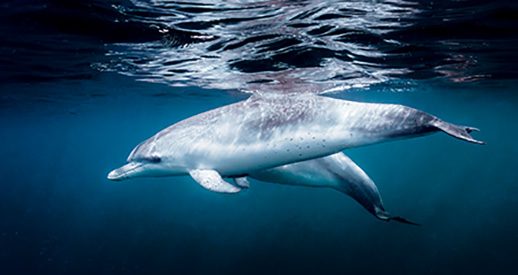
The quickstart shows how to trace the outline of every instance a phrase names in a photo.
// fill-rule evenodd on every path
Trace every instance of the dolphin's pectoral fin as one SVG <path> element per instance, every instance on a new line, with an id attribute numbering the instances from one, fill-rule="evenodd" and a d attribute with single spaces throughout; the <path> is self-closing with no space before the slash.
<path id="1" fill-rule="evenodd" d="M 247 178 L 245 177 L 237 177 L 233 179 L 235 184 L 240 187 L 243 188 L 249 188 L 250 186 L 250 184 Z"/>
<path id="2" fill-rule="evenodd" d="M 193 170 L 189 172 L 189 173 L 193 179 L 197 182 L 203 187 L 211 191 L 223 193 L 235 193 L 240 192 L 241 188 L 235 186 L 223 180 L 221 176 L 217 171 L 213 170 Z"/>

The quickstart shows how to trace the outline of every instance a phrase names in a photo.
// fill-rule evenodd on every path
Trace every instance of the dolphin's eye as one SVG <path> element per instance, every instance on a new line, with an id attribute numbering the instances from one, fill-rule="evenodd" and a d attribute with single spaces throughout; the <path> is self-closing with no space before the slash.
<path id="1" fill-rule="evenodd" d="M 151 163 L 157 163 L 161 162 L 161 158 L 157 156 L 152 156 L 154 157 L 149 157 L 145 159 L 147 161 Z"/>

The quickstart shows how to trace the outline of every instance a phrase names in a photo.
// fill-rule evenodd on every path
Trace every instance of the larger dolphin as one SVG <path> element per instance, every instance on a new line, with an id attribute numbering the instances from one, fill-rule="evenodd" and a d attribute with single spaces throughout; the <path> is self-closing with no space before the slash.
<path id="1" fill-rule="evenodd" d="M 334 154 L 347 148 L 441 131 L 460 139 L 481 144 L 469 134 L 475 128 L 451 124 L 424 112 L 403 105 L 363 103 L 307 94 L 299 95 L 255 95 L 244 101 L 218 108 L 183 120 L 163 130 L 140 144 L 132 151 L 127 159 L 129 163 L 109 173 L 108 179 L 117 180 L 139 176 L 167 176 L 188 174 L 203 187 L 216 192 L 232 193 L 239 192 L 241 188 L 225 181 L 222 177 L 240 178 L 254 172 L 293 163 Z"/>

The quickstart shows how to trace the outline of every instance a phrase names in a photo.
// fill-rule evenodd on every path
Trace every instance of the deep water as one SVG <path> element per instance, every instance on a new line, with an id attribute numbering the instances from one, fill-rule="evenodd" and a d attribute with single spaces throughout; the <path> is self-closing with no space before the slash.
<path id="1" fill-rule="evenodd" d="M 518 255 L 518 144 L 518 106 L 516 58 L 516 6 L 503 1 L 289 1 L 97 1 L 25 0 L 0 3 L 0 191 L 0 274 L 515 274 Z M 449 122 L 481 128 L 472 135 L 488 144 L 480 145 L 466 143 L 442 133 L 346 150 L 347 155 L 366 171 L 379 188 L 387 211 L 420 223 L 421 227 L 377 220 L 347 196 L 332 190 L 279 185 L 251 180 L 251 188 L 233 196 L 206 191 L 189 177 L 141 178 L 116 183 L 106 179 L 108 172 L 124 163 L 133 146 L 167 126 L 201 112 L 246 99 L 256 90 L 271 92 L 310 92 L 332 97 L 359 101 L 403 104 L 429 112 Z"/>
<path id="2" fill-rule="evenodd" d="M 56 99 L 35 97 L 4 100 L 1 111 L 1 131 L 0 202 L 0 257 L 2 274 L 108 274 L 112 273 L 153 274 L 288 274 L 367 274 L 371 273 L 406 274 L 512 274 L 518 251 L 516 211 L 518 186 L 516 131 L 517 99 L 514 90 L 495 87 L 448 90 L 428 84 L 416 85 L 416 90 L 398 93 L 373 89 L 367 93 L 360 91 L 342 97 L 363 101 L 396 102 L 420 108 L 454 122 L 477 126 L 482 130 L 475 135 L 488 143 L 483 146 L 469 144 L 441 134 L 353 149 L 346 152 L 377 182 L 388 210 L 421 223 L 421 227 L 382 222 L 374 218 L 346 196 L 332 190 L 285 186 L 252 181 L 251 189 L 237 195 L 222 195 L 206 191 L 188 177 L 141 179 L 112 183 L 105 178 L 109 170 L 124 163 L 127 155 L 136 144 L 169 124 L 203 111 L 243 99 L 223 92 L 169 87 L 159 84 L 136 83 L 130 78 L 107 74 L 95 80 L 8 86 L 4 88 L 47 95 L 67 93 L 73 90 L 75 95 Z"/>

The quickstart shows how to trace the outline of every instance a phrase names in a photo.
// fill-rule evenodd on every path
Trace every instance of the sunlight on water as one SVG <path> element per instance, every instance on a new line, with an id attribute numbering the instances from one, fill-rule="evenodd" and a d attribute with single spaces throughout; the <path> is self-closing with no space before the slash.
<path id="1" fill-rule="evenodd" d="M 245 91 L 306 92 L 320 93 L 330 90 L 341 90 L 386 81 L 393 76 L 408 73 L 406 68 L 393 68 L 384 61 L 391 55 L 390 51 L 401 46 L 399 41 L 384 37 L 389 33 L 410 25 L 412 20 L 419 12 L 415 3 L 404 1 L 378 2 L 352 1 L 345 2 L 335 1 L 328 2 L 314 1 L 256 1 L 200 2 L 196 3 L 178 2 L 172 5 L 159 1 L 153 1 L 153 7 L 162 7 L 161 16 L 152 19 L 167 26 L 159 31 L 165 35 L 161 41 L 144 44 L 117 44 L 108 53 L 112 63 L 104 65 L 103 69 L 117 71 L 146 81 L 167 83 L 173 85 L 195 85 L 204 87 Z"/>

